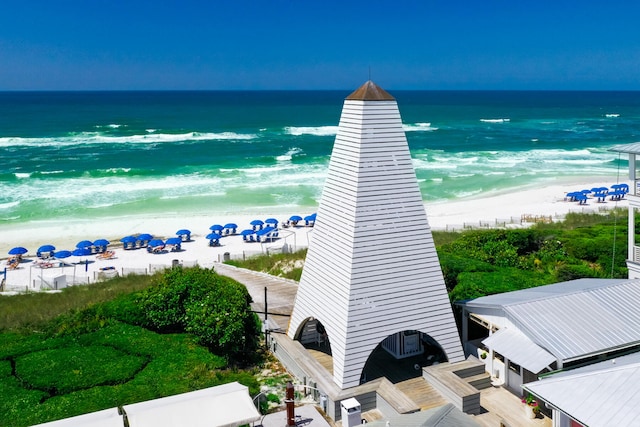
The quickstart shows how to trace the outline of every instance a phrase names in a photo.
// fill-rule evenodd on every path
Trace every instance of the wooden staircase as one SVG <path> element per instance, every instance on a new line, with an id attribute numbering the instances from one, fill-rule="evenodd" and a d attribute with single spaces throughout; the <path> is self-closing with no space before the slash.
<path id="1" fill-rule="evenodd" d="M 486 373 L 484 364 L 472 359 L 469 359 L 464 361 L 455 363 L 443 363 L 426 367 L 423 370 L 423 377 L 428 382 L 447 400 L 452 403 L 459 409 L 468 414 L 478 414 L 481 412 L 480 397 L 480 390 L 491 386 L 490 374 Z"/>

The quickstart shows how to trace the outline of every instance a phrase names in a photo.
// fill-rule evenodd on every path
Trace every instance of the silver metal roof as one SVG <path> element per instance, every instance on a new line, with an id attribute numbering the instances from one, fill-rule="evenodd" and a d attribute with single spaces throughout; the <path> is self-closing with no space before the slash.
<path id="1" fill-rule="evenodd" d="M 454 405 L 449 403 L 443 406 L 413 413 L 396 415 L 383 420 L 374 421 L 366 424 L 367 426 L 376 427 L 382 427 L 387 426 L 396 427 L 400 426 L 405 427 L 479 427 L 480 425 L 470 416 L 457 409 Z"/>
<path id="2" fill-rule="evenodd" d="M 524 389 L 561 411 L 582 424 L 592 427 L 625 426 L 640 425 L 640 410 L 637 403 L 640 399 L 640 362 L 618 364 L 617 362 L 607 361 L 590 367 L 586 370 L 578 370 L 566 372 L 561 375 L 554 375 L 536 382 L 523 385 Z M 600 367 L 596 371 L 593 367 Z"/>
<path id="3" fill-rule="evenodd" d="M 623 153 L 631 153 L 640 154 L 640 142 L 636 142 L 634 143 L 618 145 L 617 145 L 609 149 L 609 151 L 611 151 Z"/>
<path id="4" fill-rule="evenodd" d="M 533 342 L 523 334 L 515 329 L 506 327 L 499 330 L 482 341 L 483 344 L 505 356 L 509 359 L 533 373 L 538 373 L 557 360 L 555 357 Z"/>
<path id="5" fill-rule="evenodd" d="M 617 349 L 640 345 L 640 280 L 581 279 L 546 286 L 479 298 L 464 304 L 470 312 L 500 308 L 506 318 L 533 342 L 561 360 L 568 361 Z"/>

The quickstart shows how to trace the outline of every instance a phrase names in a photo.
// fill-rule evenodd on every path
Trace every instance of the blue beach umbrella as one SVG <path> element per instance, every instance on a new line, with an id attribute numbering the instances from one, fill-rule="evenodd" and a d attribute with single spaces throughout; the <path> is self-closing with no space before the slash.
<path id="1" fill-rule="evenodd" d="M 134 248 L 136 244 L 137 240 L 138 239 L 134 236 L 129 235 L 119 240 L 123 243 L 124 249 Z"/>
<path id="2" fill-rule="evenodd" d="M 213 240 L 218 240 L 222 238 L 222 235 L 218 233 L 209 233 L 206 237 L 206 239 Z"/>
<path id="3" fill-rule="evenodd" d="M 258 219 L 255 219 L 250 222 L 250 225 L 255 226 L 261 226 L 265 223 L 263 221 Z"/>
<path id="4" fill-rule="evenodd" d="M 278 226 L 276 225 L 280 222 L 275 218 L 268 218 L 263 222 L 265 223 L 274 226 Z"/>
<path id="5" fill-rule="evenodd" d="M 40 247 L 39 247 L 37 252 L 41 252 L 39 253 L 46 252 L 50 252 L 55 251 L 56 247 L 50 244 L 48 244 Z"/>
<path id="6" fill-rule="evenodd" d="M 144 234 L 140 234 L 137 238 L 138 241 L 149 241 L 153 240 L 153 236 L 152 235 L 147 233 L 142 233 Z"/>
<path id="7" fill-rule="evenodd" d="M 152 247 L 156 247 L 163 246 L 165 245 L 164 241 L 160 239 L 153 239 L 149 241 L 148 246 Z"/>
<path id="8" fill-rule="evenodd" d="M 55 258 L 62 259 L 67 258 L 73 255 L 74 254 L 70 251 L 66 250 L 62 250 L 55 252 L 54 255 Z"/>
<path id="9" fill-rule="evenodd" d="M 7 253 L 10 255 L 22 255 L 28 252 L 29 251 L 25 248 L 23 247 L 14 247 Z"/>
<path id="10" fill-rule="evenodd" d="M 232 229 L 234 230 L 238 228 L 237 224 L 233 223 L 227 223 L 226 225 L 225 223 L 224 229 Z"/>
<path id="11" fill-rule="evenodd" d="M 269 233 L 273 232 L 275 229 L 275 228 L 271 226 L 267 226 L 261 230 L 257 231 L 256 232 L 257 235 L 262 236 Z"/>
<path id="12" fill-rule="evenodd" d="M 301 216 L 297 215 L 292 215 L 289 219 L 290 221 L 295 222 L 301 221 L 303 218 Z"/>
<path id="13" fill-rule="evenodd" d="M 81 257 L 82 256 L 86 256 L 91 254 L 91 250 L 88 248 L 76 248 L 72 253 L 71 252 L 72 256 L 77 256 Z M 58 257 L 58 254 L 56 254 L 56 257 Z"/>
<path id="14" fill-rule="evenodd" d="M 221 231 L 225 228 L 221 225 L 219 224 L 215 224 L 208 228 L 212 231 Z"/>
<path id="15" fill-rule="evenodd" d="M 179 237 L 170 237 L 172 238 L 168 238 L 165 243 L 168 245 L 178 245 L 182 243 L 182 239 Z"/>
<path id="16" fill-rule="evenodd" d="M 81 241 L 76 244 L 76 248 L 89 248 L 93 246 L 93 242 L 88 240 L 85 240 Z"/>
<path id="17" fill-rule="evenodd" d="M 191 232 L 190 230 L 186 229 L 181 229 L 177 231 L 176 234 L 181 240 L 183 235 L 184 236 L 185 236 L 187 240 L 190 240 Z"/>
<path id="18" fill-rule="evenodd" d="M 94 246 L 101 247 L 107 246 L 111 243 L 107 240 L 105 239 L 99 239 L 93 242 L 93 244 Z"/>

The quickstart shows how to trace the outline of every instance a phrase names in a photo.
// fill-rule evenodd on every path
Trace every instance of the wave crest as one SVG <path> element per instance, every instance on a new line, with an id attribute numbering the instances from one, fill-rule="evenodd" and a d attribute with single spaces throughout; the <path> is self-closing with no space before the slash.
<path id="1" fill-rule="evenodd" d="M 294 127 L 285 127 L 284 129 L 285 133 L 290 135 L 297 136 L 305 135 L 326 136 L 335 136 L 338 130 L 338 126 L 328 126 L 306 127 Z"/>

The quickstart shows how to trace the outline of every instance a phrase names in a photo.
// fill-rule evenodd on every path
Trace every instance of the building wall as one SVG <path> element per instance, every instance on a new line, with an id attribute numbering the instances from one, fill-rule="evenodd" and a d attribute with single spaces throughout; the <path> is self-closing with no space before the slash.
<path id="1" fill-rule="evenodd" d="M 297 338 L 304 322 L 310 318 L 318 319 L 325 327 L 330 341 L 334 363 L 334 381 L 341 389 L 358 385 L 364 365 L 374 348 L 389 335 L 406 330 L 416 330 L 426 333 L 438 342 L 451 362 L 463 360 L 464 356 L 420 191 L 396 101 L 360 101 L 346 99 L 344 106 L 314 229 L 314 235 L 309 247 L 288 332 L 290 338 Z"/>

